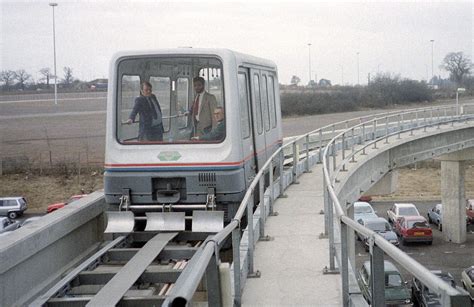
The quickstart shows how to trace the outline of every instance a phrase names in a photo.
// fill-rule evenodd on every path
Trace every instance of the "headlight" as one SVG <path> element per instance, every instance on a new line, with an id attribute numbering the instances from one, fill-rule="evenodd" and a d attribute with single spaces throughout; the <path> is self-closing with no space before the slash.
<path id="1" fill-rule="evenodd" d="M 411 303 L 411 300 L 410 299 L 406 299 L 405 302 L 407 304 Z"/>

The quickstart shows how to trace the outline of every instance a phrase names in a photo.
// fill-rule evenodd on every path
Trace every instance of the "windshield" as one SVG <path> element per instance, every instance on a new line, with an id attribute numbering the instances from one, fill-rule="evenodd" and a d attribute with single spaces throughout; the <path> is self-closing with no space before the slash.
<path id="1" fill-rule="evenodd" d="M 424 221 L 407 221 L 407 224 L 408 228 L 429 228 L 428 224 Z"/>
<path id="2" fill-rule="evenodd" d="M 388 287 L 401 287 L 402 285 L 402 281 L 401 277 L 398 273 L 394 272 L 392 273 L 386 273 L 385 278 L 385 286 Z"/>
<path id="3" fill-rule="evenodd" d="M 418 210 L 417 212 L 416 208 L 410 207 L 403 207 L 399 208 L 399 215 L 406 216 L 415 216 L 419 215 Z"/>
<path id="4" fill-rule="evenodd" d="M 369 206 L 363 205 L 365 206 L 355 206 L 355 214 L 372 213 L 373 211 L 371 207 Z"/>
<path id="5" fill-rule="evenodd" d="M 156 144 L 220 142 L 225 138 L 226 127 L 225 123 L 222 62 L 216 58 L 196 56 L 169 57 L 151 57 L 129 58 L 121 60 L 118 65 L 117 88 L 116 96 L 117 100 L 116 136 L 118 141 L 123 144 Z"/>
<path id="6" fill-rule="evenodd" d="M 383 232 L 390 231 L 391 229 L 390 224 L 389 226 L 388 222 L 382 221 L 380 221 L 375 222 L 369 222 L 367 225 L 367 227 L 375 232 Z"/>

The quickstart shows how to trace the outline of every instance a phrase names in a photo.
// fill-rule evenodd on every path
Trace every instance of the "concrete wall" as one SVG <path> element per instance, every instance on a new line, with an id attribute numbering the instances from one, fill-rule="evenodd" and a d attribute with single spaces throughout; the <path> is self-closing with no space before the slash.
<path id="1" fill-rule="evenodd" d="M 60 279 L 61 275 L 82 259 L 95 250 L 101 241 L 104 228 L 104 214 L 105 204 L 103 192 L 96 192 L 88 196 L 50 214 L 46 215 L 40 219 L 1 238 L 0 243 L 0 306 L 21 306 L 27 304 L 33 296 L 40 294 Z"/>

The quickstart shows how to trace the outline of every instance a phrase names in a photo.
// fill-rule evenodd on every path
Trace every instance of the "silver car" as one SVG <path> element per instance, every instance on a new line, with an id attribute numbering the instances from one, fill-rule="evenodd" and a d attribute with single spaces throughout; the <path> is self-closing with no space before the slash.
<path id="1" fill-rule="evenodd" d="M 0 216 L 8 216 L 10 219 L 14 219 L 19 216 L 23 214 L 23 213 L 27 208 L 27 203 L 25 198 L 23 197 L 1 197 L 0 200 Z"/>
<path id="2" fill-rule="evenodd" d="M 2 233 L 12 231 L 17 229 L 20 227 L 20 223 L 17 221 L 13 221 L 5 217 L 1 217 L 3 218 L 0 218 L 0 233 Z"/>

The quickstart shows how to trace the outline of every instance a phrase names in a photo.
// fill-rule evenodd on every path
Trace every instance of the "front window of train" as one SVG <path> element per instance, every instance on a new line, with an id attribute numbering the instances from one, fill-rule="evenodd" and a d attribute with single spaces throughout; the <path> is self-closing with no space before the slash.
<path id="1" fill-rule="evenodd" d="M 151 57 L 129 58 L 122 59 L 118 64 L 117 108 L 117 140 L 123 144 L 135 144 L 218 143 L 223 141 L 226 134 L 222 62 L 216 58 L 198 56 L 194 57 L 171 57 Z M 200 84 L 204 79 L 204 87 L 193 86 L 193 82 Z M 195 89 L 201 90 L 198 98 Z M 151 92 L 147 89 L 151 84 Z"/>

